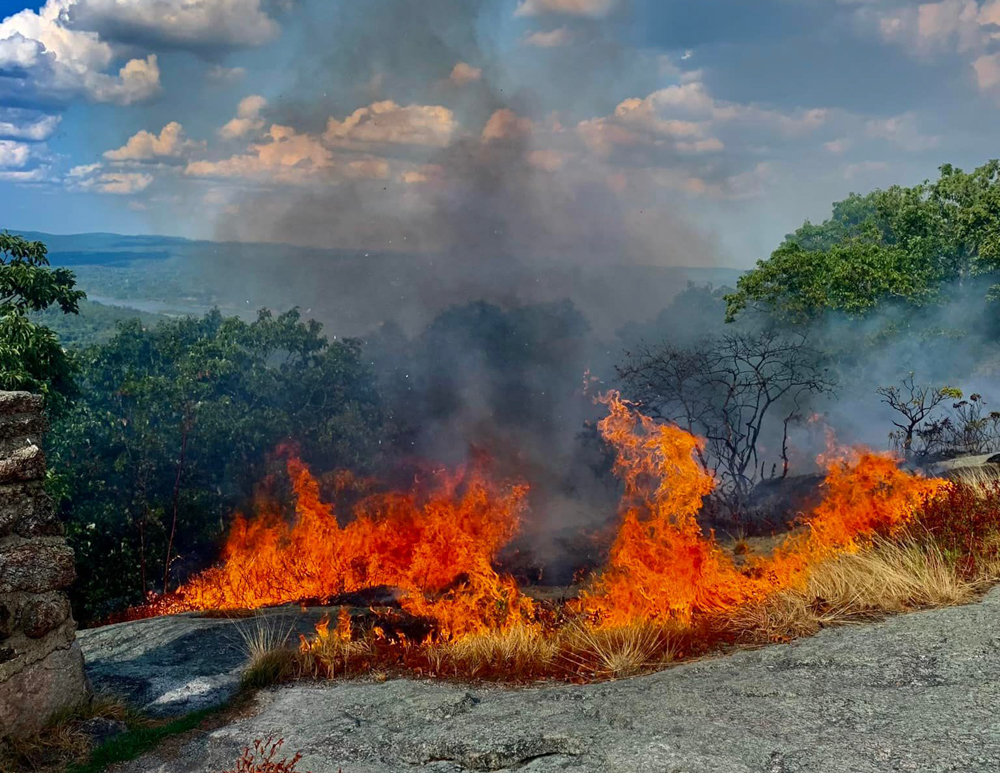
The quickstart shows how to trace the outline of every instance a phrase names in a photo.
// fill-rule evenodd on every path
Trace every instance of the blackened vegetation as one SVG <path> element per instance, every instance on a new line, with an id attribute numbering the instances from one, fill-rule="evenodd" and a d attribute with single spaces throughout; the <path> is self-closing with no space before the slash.
<path id="1" fill-rule="evenodd" d="M 833 390 L 834 383 L 820 353 L 808 345 L 805 336 L 770 331 L 742 332 L 703 339 L 686 348 L 664 343 L 653 345 L 641 344 L 617 369 L 625 388 L 652 416 L 675 424 L 704 439 L 706 444 L 696 452 L 701 465 L 718 481 L 715 497 L 736 525 L 747 524 L 753 489 L 761 482 L 790 475 L 789 439 L 790 427 L 806 419 L 805 410 L 816 398 Z"/>

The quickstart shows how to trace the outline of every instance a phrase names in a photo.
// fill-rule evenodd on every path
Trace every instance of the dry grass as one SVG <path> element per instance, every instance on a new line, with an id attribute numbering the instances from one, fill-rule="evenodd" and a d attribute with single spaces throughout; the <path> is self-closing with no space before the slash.
<path id="1" fill-rule="evenodd" d="M 437 673 L 455 673 L 471 677 L 499 675 L 515 679 L 531 678 L 548 672 L 559 650 L 552 637 L 536 626 L 516 625 L 505 630 L 485 632 L 464 637 L 454 642 L 428 645 L 425 652 Z"/>
<path id="2" fill-rule="evenodd" d="M 241 678 L 242 689 L 262 689 L 287 680 L 295 676 L 298 670 L 298 659 L 296 650 L 289 644 L 295 621 L 288 622 L 281 616 L 258 613 L 248 622 L 233 623 L 240 637 L 242 648 L 247 658 L 247 664 Z"/>
<path id="3" fill-rule="evenodd" d="M 878 618 L 888 614 L 967 603 L 974 598 L 978 590 L 978 583 L 964 579 L 936 546 L 909 539 L 898 541 L 878 540 L 870 548 L 836 557 L 815 567 L 805 587 L 780 592 L 761 603 L 740 608 L 728 615 L 728 623 L 741 641 L 784 641 L 812 634 L 824 627 Z"/>
<path id="4" fill-rule="evenodd" d="M 57 715 L 39 734 L 26 738 L 0 741 L 0 773 L 39 773 L 51 771 L 60 771 L 72 764 L 81 762 L 87 758 L 93 747 L 91 737 L 85 732 L 84 725 L 88 720 L 100 719 L 121 722 L 131 726 L 143 721 L 138 713 L 117 699 L 97 695 L 88 703 L 71 711 Z"/>
<path id="5" fill-rule="evenodd" d="M 323 636 L 314 636 L 294 653 L 298 675 L 313 678 L 326 678 L 330 679 L 345 676 L 349 673 L 363 670 L 373 650 L 373 645 L 369 634 L 355 641 L 334 634 Z"/>
<path id="6" fill-rule="evenodd" d="M 665 666 L 675 659 L 679 651 L 679 637 L 677 629 L 673 626 L 649 622 L 637 622 L 629 625 L 611 628 L 595 628 L 580 622 L 573 622 L 561 631 L 559 636 L 560 658 L 571 673 L 591 678 L 616 678 L 630 676 Z"/>
<path id="7" fill-rule="evenodd" d="M 951 480 L 966 484 L 984 495 L 1000 482 L 1000 465 L 991 465 L 970 467 L 960 467 L 948 472 L 946 477 Z"/>

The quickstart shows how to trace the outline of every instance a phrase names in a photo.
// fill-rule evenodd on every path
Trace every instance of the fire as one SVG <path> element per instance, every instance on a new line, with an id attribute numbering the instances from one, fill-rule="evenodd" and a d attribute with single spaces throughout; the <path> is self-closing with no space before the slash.
<path id="1" fill-rule="evenodd" d="M 806 582 L 810 567 L 840 552 L 851 551 L 876 534 L 899 531 L 923 502 L 946 485 L 944 481 L 920 477 L 901 470 L 893 456 L 864 450 L 831 451 L 819 460 L 827 466 L 822 502 L 802 520 L 801 530 L 788 536 L 771 558 L 758 558 L 741 568 L 717 543 L 713 534 L 704 534 L 695 517 L 715 484 L 697 461 L 702 442 L 680 428 L 657 423 L 633 410 L 616 392 L 604 398 L 610 414 L 598 425 L 603 437 L 617 450 L 615 470 L 624 482 L 623 521 L 604 571 L 595 576 L 580 605 L 602 625 L 615 626 L 643 620 L 672 619 L 687 624 L 695 613 L 721 612 Z"/>
<path id="2" fill-rule="evenodd" d="M 342 527 L 332 507 L 321 501 L 318 482 L 299 458 L 293 456 L 286 462 L 296 499 L 294 523 L 288 525 L 273 502 L 259 501 L 256 518 L 237 517 L 223 552 L 221 565 L 199 575 L 178 590 L 178 609 L 226 609 L 255 608 L 309 599 L 324 600 L 346 593 L 385 585 L 403 591 L 402 605 L 409 613 L 434 617 L 443 636 L 449 637 L 515 622 L 520 615 L 531 615 L 532 603 L 520 595 L 514 581 L 500 577 L 492 567 L 498 551 L 516 534 L 528 489 L 522 484 L 498 484 L 489 480 L 481 464 L 450 475 L 439 473 L 430 491 L 370 495 L 355 508 L 354 519 Z"/>
<path id="3" fill-rule="evenodd" d="M 290 455 L 286 464 L 295 495 L 295 520 L 288 524 L 276 503 L 261 500 L 254 518 L 236 517 L 219 565 L 197 576 L 179 590 L 170 610 L 254 608 L 313 599 L 323 601 L 348 593 L 384 585 L 401 590 L 403 611 L 433 623 L 435 641 L 454 641 L 471 634 L 525 627 L 542 631 L 539 610 L 510 577 L 501 576 L 493 566 L 500 551 L 515 535 L 526 506 L 527 485 L 490 480 L 483 463 L 435 476 L 430 486 L 417 486 L 411 491 L 367 495 L 342 524 L 332 506 L 321 501 L 319 483 L 300 459 Z M 756 557 L 740 565 L 696 519 L 716 484 L 702 463 L 703 441 L 676 426 L 654 422 L 613 391 L 602 398 L 609 411 L 598 427 L 616 453 L 615 472 L 622 482 L 621 523 L 604 568 L 591 577 L 579 600 L 565 611 L 584 615 L 591 625 L 612 627 L 650 620 L 688 626 L 698 616 L 722 614 L 807 581 L 811 567 L 842 552 L 855 551 L 876 534 L 890 534 L 905 526 L 923 502 L 947 484 L 902 471 L 893 456 L 862 450 L 833 451 L 820 459 L 827 469 L 822 501 L 769 557 Z M 352 623 L 347 608 L 342 606 L 334 632 L 324 619 L 313 642 L 303 642 L 304 652 L 352 641 Z M 376 641 L 388 639 L 381 625 L 371 629 Z"/>
<path id="4" fill-rule="evenodd" d="M 594 580 L 582 600 L 582 608 L 608 625 L 624 624 L 640 619 L 671 617 L 687 622 L 695 611 L 712 611 L 728 608 L 745 599 L 740 573 L 711 535 L 705 536 L 696 519 L 705 497 L 713 491 L 715 481 L 695 460 L 702 442 L 677 426 L 658 424 L 634 410 L 614 392 L 603 398 L 610 412 L 597 428 L 617 452 L 615 471 L 626 486 L 622 504 L 623 521 L 611 550 L 608 566 Z"/>

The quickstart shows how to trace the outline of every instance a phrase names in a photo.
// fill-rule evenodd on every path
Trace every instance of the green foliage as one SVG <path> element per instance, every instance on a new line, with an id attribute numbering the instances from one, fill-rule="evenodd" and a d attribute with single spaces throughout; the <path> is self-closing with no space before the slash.
<path id="1" fill-rule="evenodd" d="M 341 467 L 365 469 L 378 462 L 382 432 L 382 410 L 373 377 L 361 361 L 358 341 L 327 341 L 317 322 L 303 322 L 295 309 L 277 317 L 264 310 L 252 324 L 213 312 L 200 319 L 188 318 L 145 329 L 137 319 L 124 323 L 110 342 L 83 350 L 78 356 L 81 396 L 54 426 L 50 439 L 52 462 L 51 490 L 59 497 L 81 577 L 74 590 L 78 615 L 87 621 L 142 600 L 146 592 L 174 583 L 181 574 L 215 560 L 218 542 L 233 511 L 247 505 L 276 445 L 291 441 L 300 445 L 304 457 L 321 469 Z"/>
<path id="2" fill-rule="evenodd" d="M 50 269 L 45 245 L 3 232 L 0 236 L 0 389 L 23 389 L 40 393 L 49 398 L 50 409 L 60 407 L 60 397 L 72 391 L 73 385 L 70 363 L 53 331 L 32 321 L 28 314 L 57 306 L 64 314 L 77 313 L 79 301 L 85 297 L 83 292 L 75 289 L 75 276 L 65 268 Z"/>
<path id="3" fill-rule="evenodd" d="M 752 306 L 762 308 L 783 322 L 804 323 L 831 311 L 840 311 L 850 317 L 862 317 L 888 303 L 915 309 L 947 300 L 957 288 L 989 296 L 996 295 L 996 274 L 1000 266 L 1000 162 L 992 161 L 968 174 L 949 165 L 941 167 L 939 180 L 910 187 L 895 186 L 862 196 L 855 194 L 834 205 L 832 217 L 819 226 L 808 223 L 787 238 L 771 257 L 739 279 L 736 292 L 727 295 L 727 318 L 731 321 Z"/>
<path id="4" fill-rule="evenodd" d="M 143 724 L 137 725 L 94 750 L 87 762 L 71 766 L 65 773 L 101 773 L 114 765 L 133 760 L 152 750 L 161 743 L 169 738 L 181 735 L 196 729 L 228 706 L 222 706 L 196 711 L 164 724 Z"/>
<path id="5" fill-rule="evenodd" d="M 86 300 L 80 300 L 78 314 L 66 315 L 58 308 L 51 307 L 43 311 L 29 314 L 31 321 L 48 328 L 56 335 L 64 348 L 71 350 L 109 342 L 117 333 L 119 324 L 138 319 L 144 327 L 149 327 L 170 319 L 166 316 L 148 313 L 129 308 L 108 305 Z"/>

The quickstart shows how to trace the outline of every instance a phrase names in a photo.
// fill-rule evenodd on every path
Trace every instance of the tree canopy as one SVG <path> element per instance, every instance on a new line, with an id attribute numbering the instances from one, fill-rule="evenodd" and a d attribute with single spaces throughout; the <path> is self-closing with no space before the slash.
<path id="1" fill-rule="evenodd" d="M 1000 161 L 994 160 L 968 174 L 950 165 L 941 166 L 939 180 L 910 187 L 895 186 L 864 195 L 854 194 L 834 205 L 831 218 L 818 226 L 808 222 L 784 240 L 768 260 L 759 261 L 756 268 L 739 279 L 736 291 L 726 296 L 728 320 L 733 320 L 750 307 L 761 308 L 784 322 L 802 323 L 834 310 L 852 317 L 862 317 L 889 303 L 914 308 L 941 303 L 961 292 L 991 298 L 997 294 L 997 273 L 1000 268 Z"/>
<path id="2" fill-rule="evenodd" d="M 53 484 L 77 557 L 81 579 L 76 588 L 79 614 L 88 619 L 140 601 L 147 591 L 172 585 L 184 571 L 210 560 L 233 512 L 248 504 L 276 446 L 293 441 L 304 458 L 325 470 L 347 467 L 364 472 L 378 462 L 383 436 L 383 412 L 373 376 L 361 361 L 358 341 L 326 339 L 316 321 L 303 322 L 294 310 L 277 316 L 265 310 L 251 323 L 213 311 L 204 317 L 175 320 L 147 328 L 137 320 L 122 324 L 111 342 L 78 353 L 80 393 L 70 409 L 55 423 L 51 437 Z"/>
<path id="3" fill-rule="evenodd" d="M 53 331 L 31 319 L 28 314 L 57 306 L 64 314 L 77 313 L 79 301 L 86 295 L 75 287 L 75 274 L 64 268 L 51 269 L 45 245 L 40 242 L 31 242 L 5 231 L 0 234 L 0 388 L 35 391 L 47 396 L 51 406 L 58 397 L 73 390 L 70 363 Z"/>

